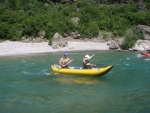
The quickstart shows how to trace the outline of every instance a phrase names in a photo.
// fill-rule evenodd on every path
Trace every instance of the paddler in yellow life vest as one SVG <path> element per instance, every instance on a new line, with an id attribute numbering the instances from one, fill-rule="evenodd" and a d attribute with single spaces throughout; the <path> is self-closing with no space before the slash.
<path id="1" fill-rule="evenodd" d="M 74 60 L 72 58 L 72 60 L 68 58 L 68 53 L 64 53 L 64 55 L 61 59 L 60 57 L 59 64 L 60 64 L 62 68 L 68 68 L 68 63 Z"/>

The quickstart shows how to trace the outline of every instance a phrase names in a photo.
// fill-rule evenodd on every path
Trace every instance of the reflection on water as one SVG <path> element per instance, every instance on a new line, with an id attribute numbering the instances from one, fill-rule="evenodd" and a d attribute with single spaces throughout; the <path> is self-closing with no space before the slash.
<path id="1" fill-rule="evenodd" d="M 64 76 L 73 76 L 73 75 L 59 75 L 59 77 L 56 80 L 62 83 L 76 83 L 76 84 L 97 84 L 100 83 L 100 80 L 98 78 L 95 77 L 95 78 L 94 77 L 92 78 L 91 77 L 83 77 L 83 78 L 82 77 L 64 77 Z M 75 75 L 74 75 L 75 76 Z"/>
<path id="2" fill-rule="evenodd" d="M 81 79 L 76 79 L 75 78 L 74 83 L 83 84 L 96 84 L 100 82 L 100 81 L 96 79 L 84 78 L 79 78 Z"/>

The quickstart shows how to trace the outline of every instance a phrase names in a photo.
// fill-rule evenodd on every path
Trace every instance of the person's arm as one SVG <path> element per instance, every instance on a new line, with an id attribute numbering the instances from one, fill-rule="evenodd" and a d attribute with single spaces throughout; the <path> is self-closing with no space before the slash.
<path id="1" fill-rule="evenodd" d="M 63 59 L 62 58 L 59 60 L 59 64 L 62 66 L 64 66 L 64 64 L 62 62 Z"/>
<path id="2" fill-rule="evenodd" d="M 91 55 L 89 59 L 91 59 L 94 55 L 93 53 L 92 57 Z"/>
<path id="3" fill-rule="evenodd" d="M 96 66 L 96 64 L 91 64 L 91 66 Z"/>
<path id="4" fill-rule="evenodd" d="M 84 57 L 83 59 L 83 63 L 86 64 L 85 59 Z"/>

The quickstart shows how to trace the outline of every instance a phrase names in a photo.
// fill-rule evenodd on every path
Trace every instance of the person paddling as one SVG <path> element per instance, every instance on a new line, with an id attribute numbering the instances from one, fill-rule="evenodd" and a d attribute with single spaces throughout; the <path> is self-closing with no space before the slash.
<path id="1" fill-rule="evenodd" d="M 94 64 L 92 64 L 88 61 L 95 55 L 93 54 L 92 56 L 86 55 L 85 56 L 83 59 L 83 68 L 86 69 L 91 69 L 91 66 L 97 66 Z"/>
<path id="2" fill-rule="evenodd" d="M 72 60 L 68 57 L 68 53 L 64 53 L 64 54 L 62 58 L 60 58 L 59 63 L 61 66 L 61 68 L 68 68 L 68 64 L 74 60 L 72 58 Z"/>

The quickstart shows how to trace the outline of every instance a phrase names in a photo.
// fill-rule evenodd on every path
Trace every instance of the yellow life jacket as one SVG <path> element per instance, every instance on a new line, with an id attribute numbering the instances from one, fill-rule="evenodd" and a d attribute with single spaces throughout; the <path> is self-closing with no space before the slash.
<path id="1" fill-rule="evenodd" d="M 68 63 L 69 61 L 69 59 L 67 58 L 63 58 L 63 61 L 62 62 L 64 65 Z"/>

